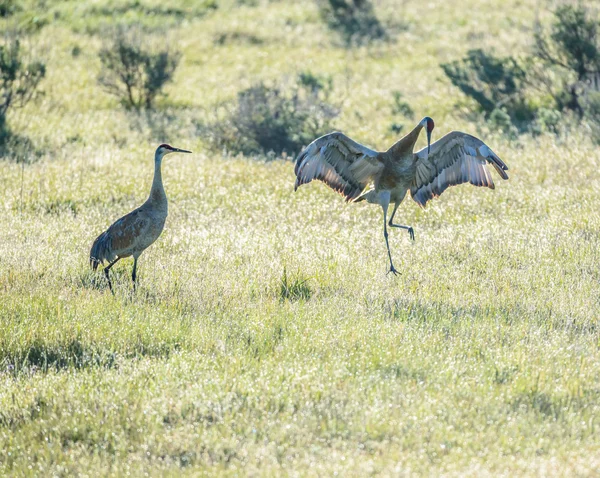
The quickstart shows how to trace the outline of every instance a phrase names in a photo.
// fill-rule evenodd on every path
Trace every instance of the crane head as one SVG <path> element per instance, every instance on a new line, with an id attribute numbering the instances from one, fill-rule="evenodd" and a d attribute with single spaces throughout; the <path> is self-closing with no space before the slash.
<path id="1" fill-rule="evenodd" d="M 173 147 L 171 145 L 162 143 L 164 144 L 159 145 L 157 149 L 155 154 L 156 158 L 161 158 L 166 155 L 172 153 L 176 152 L 183 153 L 191 153 L 191 151 L 181 149 Z"/>
<path id="2" fill-rule="evenodd" d="M 428 151 L 428 155 L 430 151 L 431 135 L 431 134 L 435 126 L 433 119 L 427 116 L 421 120 L 420 124 L 426 131 L 427 135 Z"/>

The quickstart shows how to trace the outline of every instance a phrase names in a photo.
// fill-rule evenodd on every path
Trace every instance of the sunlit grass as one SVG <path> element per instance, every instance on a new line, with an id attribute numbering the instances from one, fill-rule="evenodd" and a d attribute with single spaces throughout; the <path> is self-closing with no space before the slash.
<path id="1" fill-rule="evenodd" d="M 467 121 L 454 107 L 460 98 L 436 64 L 461 56 L 468 47 L 495 46 L 502 52 L 517 51 L 527 45 L 536 2 L 469 2 L 460 9 L 447 2 L 377 2 L 381 19 L 399 16 L 409 27 L 396 33 L 396 40 L 350 51 L 342 49 L 320 21 L 313 2 L 258 2 L 256 6 L 224 7 L 201 16 L 170 23 L 169 35 L 183 48 L 182 64 L 159 113 L 138 116 L 124 112 L 96 85 L 100 39 L 70 27 L 67 20 L 51 23 L 32 39 L 48 54 L 48 75 L 41 100 L 9 118 L 14 130 L 35 142 L 40 154 L 26 166 L 3 159 L 0 169 L 0 475 L 179 475 L 218 474 L 311 475 L 422 474 L 593 475 L 599 467 L 600 223 L 600 154 L 579 128 L 567 137 L 544 136 L 511 142 Z M 364 203 L 350 204 L 318 182 L 293 192 L 293 164 L 224 157 L 207 150 L 197 125 L 210 119 L 216 105 L 259 80 L 278 81 L 306 70 L 331 75 L 343 107 L 338 127 L 354 138 L 382 150 L 392 143 L 392 92 L 400 90 L 419 118 L 430 114 L 436 121 L 436 138 L 454 128 L 481 134 L 509 166 L 509 182 L 498 181 L 494 191 L 464 186 L 450 189 L 423 212 L 408 198 L 396 217 L 415 228 L 415 243 L 402 231 L 391 232 L 391 248 L 400 276 L 389 277 L 380 210 Z M 170 211 L 163 236 L 139 258 L 139 290 L 132 294 L 130 259 L 114 266 L 115 297 L 110 294 L 102 275 L 89 271 L 88 254 L 93 239 L 116 219 L 145 200 L 152 177 L 152 153 L 163 140 L 196 153 L 166 158 L 162 167 Z M 215 36 L 233 30 L 261 37 L 261 44 L 215 43 Z"/>

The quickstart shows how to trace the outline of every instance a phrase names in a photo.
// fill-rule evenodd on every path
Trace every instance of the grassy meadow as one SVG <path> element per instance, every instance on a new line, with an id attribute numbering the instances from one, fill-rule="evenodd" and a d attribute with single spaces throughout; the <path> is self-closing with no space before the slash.
<path id="1" fill-rule="evenodd" d="M 42 97 L 8 116 L 12 133 L 29 139 L 36 153 L 19 160 L 8 151 L 0 163 L 0 476 L 241 476 L 489 475 L 526 476 L 595 476 L 600 468 L 600 151 L 576 123 L 567 134 L 509 139 L 468 118 L 472 106 L 445 77 L 438 64 L 462 57 L 468 48 L 485 47 L 512 54 L 529 48 L 534 19 L 547 19 L 552 3 L 527 0 L 374 1 L 378 15 L 393 39 L 347 49 L 322 21 L 315 3 L 307 1 L 206 2 L 142 0 L 48 1 L 26 0 L 24 9 L 0 21 L 0 28 L 44 24 L 28 38 L 28 50 L 47 61 Z M 399 276 L 389 275 L 380 208 L 363 203 L 349 204 L 323 184 L 315 182 L 294 192 L 293 162 L 225 155 L 211 149 L 202 132 L 220 104 L 258 81 L 282 83 L 304 71 L 331 76 L 341 112 L 334 124 L 355 140 L 385 150 L 399 136 L 391 131 L 393 91 L 400 91 L 415 112 L 414 121 L 405 120 L 405 131 L 427 114 L 437 122 L 433 140 L 456 128 L 479 135 L 509 165 L 509 182 L 495 177 L 496 191 L 462 185 L 448 190 L 422 211 L 408 197 L 395 217 L 415 228 L 415 243 L 400 229 L 390 232 L 390 244 Z M 126 111 L 97 84 L 104 27 L 118 21 L 140 24 L 158 40 L 167 38 L 182 50 L 181 64 L 154 112 L 137 114 Z M 162 142 L 194 151 L 193 155 L 169 155 L 162 164 L 170 214 L 162 237 L 140 257 L 138 293 L 131 291 L 131 258 L 112 268 L 116 294 L 112 297 L 102 275 L 88 269 L 91 242 L 113 221 L 146 200 L 152 178 L 154 149 Z"/>

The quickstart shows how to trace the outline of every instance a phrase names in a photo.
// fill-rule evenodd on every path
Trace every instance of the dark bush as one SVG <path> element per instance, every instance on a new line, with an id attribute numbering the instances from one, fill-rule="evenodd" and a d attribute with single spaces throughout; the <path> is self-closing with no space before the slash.
<path id="1" fill-rule="evenodd" d="M 0 17 L 7 17 L 11 15 L 20 9 L 17 5 L 15 1 L 16 0 L 0 0 Z"/>
<path id="2" fill-rule="evenodd" d="M 565 5 L 557 8 L 554 13 L 554 20 L 548 33 L 539 27 L 535 37 L 535 44 L 534 55 L 546 66 L 544 83 L 553 82 L 548 76 L 558 71 L 560 79 L 559 85 L 551 91 L 559 109 L 570 109 L 582 116 L 584 112 L 582 102 L 582 96 L 585 92 L 591 79 L 600 72 L 600 23 L 597 17 L 590 10 L 581 5 L 576 6 L 572 5 Z"/>
<path id="3" fill-rule="evenodd" d="M 414 119 L 414 112 L 409 103 L 406 102 L 403 98 L 403 94 L 399 91 L 394 91 L 393 95 L 392 114 L 402 116 L 410 119 Z"/>
<path id="4" fill-rule="evenodd" d="M 586 96 L 583 105 L 585 118 L 591 130 L 592 135 L 592 139 L 596 144 L 600 144 L 600 91 L 591 91 Z"/>
<path id="5" fill-rule="evenodd" d="M 27 62 L 23 57 L 19 40 L 15 38 L 9 38 L 5 43 L 0 45 L 0 144 L 4 144 L 10 136 L 6 121 L 7 112 L 11 108 L 20 108 L 25 106 L 36 94 L 40 83 L 44 76 L 46 71 L 44 63 L 37 61 Z"/>
<path id="6" fill-rule="evenodd" d="M 414 112 L 410 105 L 403 98 L 403 94 L 398 91 L 393 91 L 393 102 L 391 108 L 391 112 L 395 120 L 390 124 L 389 130 L 395 134 L 400 134 L 404 127 L 403 121 L 407 120 L 412 120 L 414 117 Z"/>
<path id="7" fill-rule="evenodd" d="M 340 34 L 344 42 L 348 45 L 359 43 L 365 43 L 371 40 L 382 39 L 386 39 L 387 35 L 386 31 L 377 17 L 373 6 L 370 0 L 317 0 L 317 4 L 319 8 L 320 15 L 330 28 Z"/>
<path id="8" fill-rule="evenodd" d="M 455 86 L 476 102 L 488 118 L 493 111 L 502 108 L 510 117 L 512 121 L 520 121 L 532 119 L 532 113 L 526 105 L 523 88 L 525 77 L 525 72 L 519 65 L 515 59 L 508 57 L 497 57 L 479 49 L 469 51 L 464 59 L 440 65 Z"/>
<path id="9" fill-rule="evenodd" d="M 330 81 L 305 72 L 299 77 L 298 82 L 289 88 L 273 87 L 260 83 L 238 93 L 237 102 L 224 105 L 225 117 L 209 126 L 209 137 L 213 145 L 234 154 L 256 155 L 272 152 L 278 155 L 285 153 L 292 155 L 318 136 L 331 131 L 330 121 L 339 114 L 339 110 L 328 102 L 331 85 Z"/>
<path id="10" fill-rule="evenodd" d="M 121 103 L 125 108 L 139 110 L 143 108 L 152 109 L 157 96 L 164 95 L 163 89 L 165 85 L 171 81 L 181 56 L 178 51 L 170 51 L 168 47 L 156 48 L 149 44 L 144 42 L 140 36 L 132 32 L 119 30 L 112 41 L 100 51 L 100 58 L 103 68 L 98 78 L 100 85 L 109 93 L 119 98 Z"/>

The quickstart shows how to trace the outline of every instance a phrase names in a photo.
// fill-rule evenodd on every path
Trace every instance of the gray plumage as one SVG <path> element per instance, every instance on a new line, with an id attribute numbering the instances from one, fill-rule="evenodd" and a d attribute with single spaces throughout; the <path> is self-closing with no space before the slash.
<path id="1" fill-rule="evenodd" d="M 379 204 L 383 209 L 385 241 L 390 262 L 390 272 L 397 273 L 393 265 L 388 238 L 387 226 L 406 229 L 414 241 L 414 231 L 412 227 L 394 224 L 392 219 L 409 190 L 413 200 L 423 208 L 430 200 L 440 195 L 450 186 L 468 182 L 476 186 L 495 188 L 488 165 L 493 166 L 502 179 L 508 179 L 507 166 L 488 146 L 474 136 L 456 131 L 448 134 L 431 145 L 430 138 L 435 122 L 426 116 L 413 130 L 384 152 L 378 152 L 364 146 L 337 132 L 320 137 L 307 146 L 298 156 L 295 166 L 296 181 L 295 189 L 314 180 L 320 180 L 345 197 L 346 201 L 359 202 L 365 200 L 370 203 Z M 417 152 L 412 151 L 423 127 L 427 133 L 428 146 Z M 387 212 L 390 203 L 395 204 L 388 224 Z M 369 184 L 374 185 L 371 189 L 364 191 Z"/>
<path id="2" fill-rule="evenodd" d="M 156 241 L 162 232 L 168 213 L 168 201 L 163 187 L 161 169 L 163 156 L 175 152 L 190 153 L 190 151 L 178 149 L 166 144 L 161 144 L 157 149 L 155 155 L 155 169 L 153 181 L 149 197 L 143 205 L 114 222 L 107 230 L 98 236 L 91 247 L 90 256 L 90 265 L 95 272 L 99 265 L 108 262 L 104 270 L 111 292 L 112 288 L 109 273 L 110 268 L 120 259 L 133 256 L 134 260 L 132 279 L 135 289 L 136 281 L 137 260 L 143 251 Z"/>

